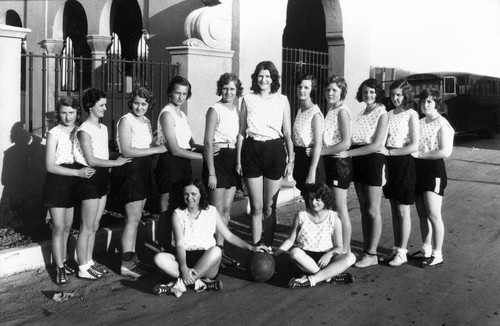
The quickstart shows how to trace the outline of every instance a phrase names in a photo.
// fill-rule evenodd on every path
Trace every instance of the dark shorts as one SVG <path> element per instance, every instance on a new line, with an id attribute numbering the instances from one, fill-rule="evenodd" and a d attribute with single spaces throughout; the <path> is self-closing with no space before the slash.
<path id="1" fill-rule="evenodd" d="M 155 178 L 158 188 L 160 194 L 169 193 L 176 182 L 192 177 L 191 160 L 174 156 L 170 152 L 166 152 L 159 155 L 157 166 L 155 170 Z"/>
<path id="2" fill-rule="evenodd" d="M 50 208 L 53 207 L 62 207 L 67 208 L 74 207 L 78 200 L 77 196 L 77 188 L 80 177 L 59 175 L 47 172 L 43 188 L 43 199 L 44 207 Z M 61 166 L 72 169 L 78 169 L 82 166 L 75 164 L 61 164 Z"/>
<path id="3" fill-rule="evenodd" d="M 414 158 L 410 155 L 406 155 L 402 156 L 386 156 L 387 166 L 387 183 L 383 188 L 384 196 L 388 199 L 393 199 L 405 205 L 412 205 L 415 201 L 416 170 Z"/>
<path id="4" fill-rule="evenodd" d="M 296 182 L 296 186 L 301 192 L 301 194 L 305 199 L 307 195 L 307 186 L 305 183 L 305 181 L 309 172 L 309 168 L 311 163 L 312 157 L 307 156 L 305 147 L 294 146 L 295 157 L 295 161 L 293 173 L 293 177 Z M 316 170 L 316 183 L 324 183 L 325 179 L 323 160 L 321 156 Z"/>
<path id="5" fill-rule="evenodd" d="M 217 180 L 217 188 L 227 188 L 236 187 L 238 183 L 238 175 L 235 170 L 236 166 L 236 149 L 226 148 L 221 148 L 218 153 L 214 154 L 214 161 L 215 173 Z M 202 174 L 205 187 L 208 183 L 209 172 L 204 160 Z"/>
<path id="6" fill-rule="evenodd" d="M 152 156 L 141 157 L 133 158 L 131 162 L 127 163 L 122 166 L 118 167 L 112 169 L 113 189 L 117 189 L 119 193 L 119 199 L 121 203 L 129 203 L 145 199 L 149 197 L 151 193 L 151 166 Z"/>
<path id="7" fill-rule="evenodd" d="M 353 169 L 353 181 L 359 183 L 366 184 L 370 186 L 382 186 L 385 181 L 385 167 L 386 163 L 385 156 L 379 153 L 373 153 L 367 155 L 352 157 Z M 361 146 L 353 146 L 351 148 L 358 148 Z"/>
<path id="8" fill-rule="evenodd" d="M 331 156 L 324 156 L 324 160 L 326 183 L 328 186 L 343 189 L 348 189 L 353 179 L 353 172 L 352 159 L 351 157 L 343 158 L 339 158 Z"/>
<path id="9" fill-rule="evenodd" d="M 193 268 L 201 257 L 205 254 L 206 250 L 189 250 L 191 251 L 186 251 L 186 263 L 189 268 Z M 175 256 L 176 256 L 176 251 L 175 247 L 171 247 L 166 251 L 168 252 Z"/>
<path id="10" fill-rule="evenodd" d="M 283 177 L 286 166 L 286 152 L 281 138 L 265 141 L 255 141 L 252 137 L 248 137 L 243 141 L 241 159 L 243 174 L 244 178 L 255 178 L 263 176 L 268 179 L 274 180 L 278 180 Z"/>
<path id="11" fill-rule="evenodd" d="M 415 191 L 417 195 L 421 195 L 426 191 L 433 192 L 441 196 L 445 195 L 444 194 L 444 190 L 447 185 L 447 175 L 444 161 L 443 159 L 433 160 L 419 159 L 415 159 L 416 173 L 416 182 Z"/>
<path id="12" fill-rule="evenodd" d="M 79 200 L 98 199 L 108 194 L 110 187 L 110 177 L 109 168 L 99 167 L 93 167 L 96 171 L 91 178 L 81 178 L 79 182 L 78 189 L 78 196 Z M 81 164 L 80 168 L 84 166 Z"/>
<path id="13" fill-rule="evenodd" d="M 300 268 L 293 260 L 290 260 L 291 266 L 292 276 L 294 277 L 298 277 L 305 274 L 306 273 L 302 270 Z M 319 261 L 319 259 L 327 252 L 315 252 L 306 250 L 302 250 L 314 260 L 317 265 Z"/>

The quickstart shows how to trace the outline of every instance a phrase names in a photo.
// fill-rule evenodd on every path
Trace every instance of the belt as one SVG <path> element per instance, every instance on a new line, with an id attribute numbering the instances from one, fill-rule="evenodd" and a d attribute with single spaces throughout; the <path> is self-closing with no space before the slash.
<path id="1" fill-rule="evenodd" d="M 219 148 L 225 148 L 234 149 L 235 147 L 235 143 L 233 142 L 216 142 L 215 141 L 214 146 L 217 146 Z"/>

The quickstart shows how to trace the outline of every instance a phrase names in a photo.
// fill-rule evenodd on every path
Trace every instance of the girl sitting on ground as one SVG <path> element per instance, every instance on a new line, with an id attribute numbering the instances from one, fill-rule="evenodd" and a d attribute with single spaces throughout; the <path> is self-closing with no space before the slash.
<path id="1" fill-rule="evenodd" d="M 309 188 L 308 195 L 309 204 L 306 210 L 299 211 L 294 219 L 291 232 L 289 236 L 276 251 L 274 255 L 277 256 L 284 252 L 288 251 L 292 261 L 304 275 L 297 278 L 292 278 L 287 285 L 291 288 L 300 287 L 311 287 L 322 281 L 333 282 L 351 283 L 353 279 L 351 274 L 343 272 L 355 263 L 356 257 L 351 252 L 344 252 L 342 234 L 342 225 L 337 213 L 331 210 L 334 200 L 333 193 L 327 185 L 320 183 L 316 183 Z"/>

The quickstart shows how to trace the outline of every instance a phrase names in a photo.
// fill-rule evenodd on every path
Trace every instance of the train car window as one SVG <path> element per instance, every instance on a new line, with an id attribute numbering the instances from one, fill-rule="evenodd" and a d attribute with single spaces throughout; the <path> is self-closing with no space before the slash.
<path id="1" fill-rule="evenodd" d="M 444 80 L 444 93 L 447 94 L 454 94 L 456 93 L 456 89 L 455 84 L 456 86 L 456 81 L 455 77 L 445 77 Z"/>

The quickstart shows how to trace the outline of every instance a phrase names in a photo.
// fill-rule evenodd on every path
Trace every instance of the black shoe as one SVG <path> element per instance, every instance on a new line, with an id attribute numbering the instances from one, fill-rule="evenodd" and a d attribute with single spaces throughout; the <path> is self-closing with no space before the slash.
<path id="1" fill-rule="evenodd" d="M 438 259 L 436 257 L 432 256 L 429 258 L 427 258 L 422 261 L 422 268 L 432 268 L 442 266 L 444 262 L 442 258 Z"/>
<path id="2" fill-rule="evenodd" d="M 59 286 L 65 285 L 68 283 L 66 271 L 64 267 L 56 267 L 56 273 L 57 271 L 56 280 L 57 285 L 61 285 Z"/>
<path id="3" fill-rule="evenodd" d="M 161 296 L 166 295 L 171 293 L 172 286 L 164 284 L 159 283 L 155 285 L 153 289 L 153 293 L 159 296 Z"/>
<path id="4" fill-rule="evenodd" d="M 66 272 L 66 275 L 74 275 L 76 273 L 75 269 L 74 269 L 70 266 L 69 265 L 67 261 L 64 261 L 63 266 Z"/>
<path id="5" fill-rule="evenodd" d="M 90 268 L 99 273 L 103 275 L 101 276 L 104 276 L 104 274 L 108 274 L 109 272 L 103 265 L 99 264 L 98 264 L 94 262 L 94 264 L 90 266 Z"/>
<path id="6" fill-rule="evenodd" d="M 307 276 L 304 281 L 304 277 L 303 276 L 299 278 L 292 278 L 289 282 L 288 284 L 289 288 L 293 288 L 304 287 L 308 288 L 312 286 L 311 285 L 309 278 Z"/>
<path id="7" fill-rule="evenodd" d="M 349 284 L 354 282 L 354 280 L 353 276 L 349 273 L 342 273 L 340 274 L 335 276 L 331 278 L 330 283 L 333 284 Z"/>
<path id="8" fill-rule="evenodd" d="M 222 282 L 218 276 L 216 279 L 205 278 L 201 281 L 207 286 L 207 290 L 212 290 L 219 291 L 223 290 L 223 286 Z"/>

